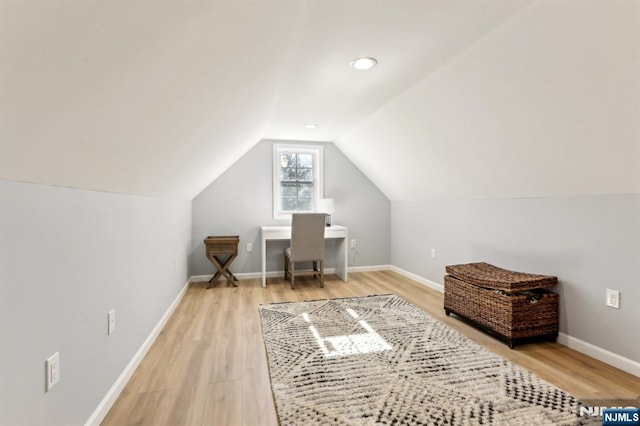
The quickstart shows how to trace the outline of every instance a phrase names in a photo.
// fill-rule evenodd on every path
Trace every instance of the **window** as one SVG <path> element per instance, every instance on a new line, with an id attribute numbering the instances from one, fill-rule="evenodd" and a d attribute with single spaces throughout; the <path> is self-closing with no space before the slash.
<path id="1" fill-rule="evenodd" d="M 322 160 L 323 150 L 322 146 L 306 146 L 282 144 L 274 144 L 273 159 L 273 191 L 274 219 L 289 219 L 292 212 L 313 212 L 322 193 Z"/>

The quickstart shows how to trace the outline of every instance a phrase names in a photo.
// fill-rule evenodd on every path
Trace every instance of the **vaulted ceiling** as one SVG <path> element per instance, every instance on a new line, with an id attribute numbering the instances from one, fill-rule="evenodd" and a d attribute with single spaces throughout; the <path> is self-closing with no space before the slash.
<path id="1" fill-rule="evenodd" d="M 339 1 L 309 0 L 115 1 L 45 0 L 41 1 L 3 1 L 0 6 L 1 48 L 1 75 L 0 127 L 2 142 L 0 162 L 1 177 L 6 179 L 165 197 L 192 198 L 262 138 L 333 141 L 530 2 L 526 0 L 459 1 L 441 0 L 357 0 Z M 369 72 L 358 72 L 348 65 L 358 56 L 375 56 L 380 65 Z M 306 122 L 317 122 L 320 127 L 312 131 L 303 127 Z"/>
<path id="2" fill-rule="evenodd" d="M 640 88 L 632 74 L 639 72 L 637 25 L 638 2 L 624 2 L 625 7 L 608 8 L 604 0 L 575 14 L 576 1 L 488 0 L 228 0 L 150 2 L 141 0 L 90 1 L 80 0 L 1 1 L 0 10 L 0 178 L 123 193 L 191 199 L 262 139 L 333 141 L 391 199 L 443 197 L 545 195 L 565 176 L 570 182 L 557 193 L 583 193 L 581 183 L 602 153 L 602 140 L 614 125 L 625 129 L 613 134 L 622 154 L 607 161 L 623 161 L 625 169 L 639 164 L 638 127 L 628 124 L 638 110 Z M 626 170 L 608 178 L 596 192 L 638 191 L 639 183 L 622 184 L 640 175 Z M 588 122 L 621 103 L 624 112 L 593 131 Z M 349 67 L 350 62 L 359 56 L 374 56 L 380 64 L 366 73 Z M 502 172 L 478 179 L 468 178 L 482 171 L 479 155 L 490 170 L 506 163 Z M 594 101 L 606 103 L 571 115 L 568 109 Z M 601 70 L 613 68 L 611 77 L 613 88 L 602 82 Z M 588 148 L 585 160 L 571 167 L 571 157 L 581 157 L 581 143 Z M 305 129 L 307 122 L 318 123 L 318 129 Z M 539 162 L 550 156 L 551 167 Z M 594 56 L 601 65 L 593 70 Z"/>

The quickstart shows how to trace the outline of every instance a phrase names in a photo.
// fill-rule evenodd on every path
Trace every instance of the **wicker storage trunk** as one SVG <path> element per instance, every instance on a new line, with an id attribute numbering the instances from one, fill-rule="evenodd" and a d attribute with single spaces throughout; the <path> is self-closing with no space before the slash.
<path id="1" fill-rule="evenodd" d="M 513 286 L 509 286 L 508 271 L 485 264 L 470 264 L 470 268 L 464 268 L 465 264 L 447 268 L 448 272 L 466 276 L 464 280 L 451 275 L 445 275 L 445 285 L 444 308 L 447 315 L 453 313 L 469 320 L 475 325 L 507 342 L 512 349 L 516 344 L 542 340 L 556 341 L 558 333 L 558 314 L 559 298 L 558 294 L 534 286 L 549 287 L 556 284 L 558 278 L 514 272 Z M 491 277 L 498 273 L 508 278 L 491 283 Z M 481 285 L 465 281 L 474 281 L 474 274 L 478 275 L 478 281 Z M 489 274 L 478 274 L 478 269 L 489 271 Z M 522 277 L 528 284 L 517 280 Z M 536 280 L 538 284 L 531 284 Z"/>

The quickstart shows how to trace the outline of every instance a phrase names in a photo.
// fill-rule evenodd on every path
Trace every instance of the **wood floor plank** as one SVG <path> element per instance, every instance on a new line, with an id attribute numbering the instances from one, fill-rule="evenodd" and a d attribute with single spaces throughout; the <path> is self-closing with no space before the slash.
<path id="1" fill-rule="evenodd" d="M 386 294 L 396 294 L 495 353 L 532 371 L 549 382 L 584 400 L 633 400 L 640 397 L 640 379 L 557 343 L 542 343 L 518 346 L 512 350 L 503 343 L 452 316 L 444 315 L 442 294 L 391 271 L 351 273 L 348 284 L 333 275 L 325 275 L 325 288 L 320 288 L 317 282 L 308 277 L 296 279 L 296 291 L 280 278 L 268 278 L 266 288 L 262 288 L 259 279 L 241 280 L 237 288 L 229 287 L 223 282 L 210 289 L 206 289 L 207 283 L 192 283 L 181 302 L 102 423 L 108 425 L 277 425 L 277 417 L 270 385 L 266 351 L 264 345 L 258 305 L 266 303 Z"/>
<path id="2" fill-rule="evenodd" d="M 203 425 L 241 425 L 245 424 L 243 420 L 242 393 L 243 388 L 241 379 L 236 381 L 220 382 L 213 383 L 209 385 L 204 411 Z"/>

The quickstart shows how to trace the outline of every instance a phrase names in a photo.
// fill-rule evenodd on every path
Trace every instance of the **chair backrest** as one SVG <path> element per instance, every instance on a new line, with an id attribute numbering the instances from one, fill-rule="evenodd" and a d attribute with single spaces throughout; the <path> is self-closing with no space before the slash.
<path id="1" fill-rule="evenodd" d="M 295 261 L 318 260 L 324 259 L 324 248 L 325 220 L 326 214 L 322 213 L 293 213 L 292 218 L 291 247 L 291 260 Z"/>

